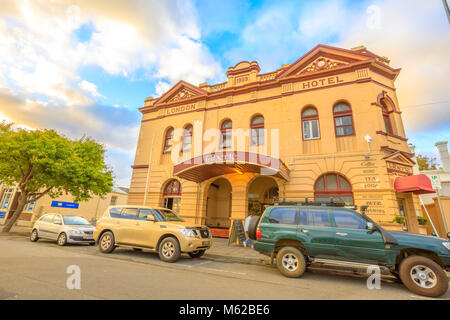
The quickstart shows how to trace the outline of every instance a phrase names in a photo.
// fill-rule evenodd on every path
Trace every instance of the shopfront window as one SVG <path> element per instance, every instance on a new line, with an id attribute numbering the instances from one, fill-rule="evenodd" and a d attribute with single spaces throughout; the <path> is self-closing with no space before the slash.
<path id="1" fill-rule="evenodd" d="M 260 116 L 256 116 L 252 118 L 251 123 L 251 144 L 254 145 L 263 145 L 264 143 L 264 117 Z"/>
<path id="2" fill-rule="evenodd" d="M 226 120 L 222 123 L 221 128 L 221 148 L 229 148 L 231 147 L 232 137 L 232 121 L 230 120 Z"/>
<path id="3" fill-rule="evenodd" d="M 188 125 L 184 128 L 183 133 L 183 137 L 182 150 L 183 152 L 187 152 L 191 150 L 192 140 L 193 131 L 193 127 L 192 125 Z"/>
<path id="4" fill-rule="evenodd" d="M 4 193 L 1 200 L 0 201 L 0 210 L 6 210 L 10 208 L 11 203 L 14 192 L 14 189 L 12 188 L 8 189 L 4 192 Z"/>
<path id="5" fill-rule="evenodd" d="M 346 178 L 339 174 L 333 173 L 323 175 L 317 179 L 315 185 L 314 189 L 315 195 L 315 201 L 322 202 L 343 202 L 347 205 L 353 205 L 353 194 L 350 182 Z"/>
<path id="6" fill-rule="evenodd" d="M 312 107 L 308 107 L 303 111 L 301 115 L 302 119 L 303 139 L 306 140 L 319 139 L 320 137 L 319 126 L 318 113 L 316 109 Z"/>
<path id="7" fill-rule="evenodd" d="M 352 111 L 349 105 L 343 102 L 341 102 L 334 106 L 333 111 L 335 126 L 335 130 L 336 136 L 349 136 L 354 134 L 353 122 L 352 115 Z"/>

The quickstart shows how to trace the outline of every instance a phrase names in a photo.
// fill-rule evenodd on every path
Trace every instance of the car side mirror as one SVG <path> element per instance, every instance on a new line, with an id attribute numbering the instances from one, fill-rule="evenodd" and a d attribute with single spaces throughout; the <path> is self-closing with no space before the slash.
<path id="1" fill-rule="evenodd" d="M 147 215 L 146 219 L 147 221 L 151 221 L 155 222 L 155 217 L 154 216 L 150 214 L 151 215 Z"/>
<path id="2" fill-rule="evenodd" d="M 371 222 L 367 222 L 367 226 L 366 226 L 369 231 L 375 231 L 376 229 L 373 223 Z"/>

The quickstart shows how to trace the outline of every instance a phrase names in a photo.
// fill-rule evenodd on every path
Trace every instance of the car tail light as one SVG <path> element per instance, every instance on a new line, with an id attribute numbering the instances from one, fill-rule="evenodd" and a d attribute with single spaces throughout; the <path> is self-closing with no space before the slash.
<path id="1" fill-rule="evenodd" d="M 257 239 L 261 239 L 261 231 L 259 227 L 258 226 L 256 233 L 256 237 Z"/>

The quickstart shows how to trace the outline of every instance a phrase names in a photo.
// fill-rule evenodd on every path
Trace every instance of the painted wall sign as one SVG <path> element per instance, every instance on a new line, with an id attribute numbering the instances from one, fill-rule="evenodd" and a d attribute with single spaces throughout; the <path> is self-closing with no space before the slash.
<path id="1" fill-rule="evenodd" d="M 0 212 L 0 218 L 4 218 L 5 214 L 4 212 Z"/>
<path id="2" fill-rule="evenodd" d="M 167 108 L 166 111 L 166 115 L 170 115 L 184 112 L 196 110 L 196 104 L 194 103 L 195 104 L 184 105 L 173 107 Z"/>
<path id="3" fill-rule="evenodd" d="M 430 177 L 433 189 L 441 189 L 441 184 L 440 180 L 439 175 L 430 175 Z"/>
<path id="4" fill-rule="evenodd" d="M 79 208 L 79 204 L 77 203 L 68 202 L 56 201 L 52 201 L 51 206 L 51 207 L 68 208 L 77 209 Z"/>

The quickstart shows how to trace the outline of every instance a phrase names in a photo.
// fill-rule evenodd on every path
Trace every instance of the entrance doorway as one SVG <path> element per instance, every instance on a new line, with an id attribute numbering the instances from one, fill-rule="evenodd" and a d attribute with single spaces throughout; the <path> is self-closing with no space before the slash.
<path id="1" fill-rule="evenodd" d="M 179 213 L 180 212 L 181 200 L 181 185 L 179 181 L 174 179 L 170 181 L 166 184 L 166 185 L 163 192 L 163 207 L 167 208 L 175 212 L 175 213 Z"/>
<path id="2" fill-rule="evenodd" d="M 230 227 L 231 223 L 230 219 L 231 215 L 231 193 L 232 189 L 231 185 L 227 180 L 223 178 L 219 178 L 210 184 L 208 191 L 206 202 L 206 225 L 210 227 L 217 228 L 224 228 L 228 229 Z"/>
<path id="3" fill-rule="evenodd" d="M 248 189 L 248 214 L 261 215 L 267 206 L 275 204 L 274 202 L 278 197 L 279 192 L 278 185 L 274 179 L 270 177 L 266 176 L 258 177 L 251 182 Z"/>

